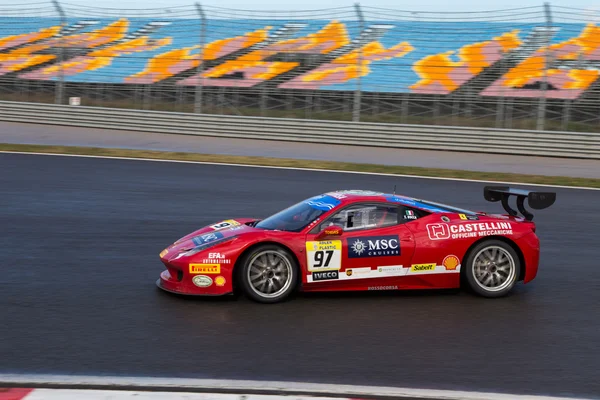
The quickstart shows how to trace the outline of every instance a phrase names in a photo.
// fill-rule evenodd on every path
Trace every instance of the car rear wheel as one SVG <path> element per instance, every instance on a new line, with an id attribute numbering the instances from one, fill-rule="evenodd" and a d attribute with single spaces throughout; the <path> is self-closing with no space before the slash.
<path id="1" fill-rule="evenodd" d="M 276 303 L 284 300 L 295 290 L 298 279 L 298 269 L 294 257 L 287 251 L 281 247 L 274 245 L 264 245 L 258 247 L 249 253 L 245 257 L 241 266 L 240 275 L 240 282 L 244 292 L 248 297 L 255 301 L 263 303 Z"/>
<path id="2" fill-rule="evenodd" d="M 478 244 L 472 249 L 466 259 L 464 267 L 465 276 L 470 288 L 478 295 L 491 298 L 500 297 L 504 296 L 510 292 L 515 285 L 520 274 L 521 267 L 519 257 L 513 248 L 505 242 L 498 240 L 488 240 Z"/>

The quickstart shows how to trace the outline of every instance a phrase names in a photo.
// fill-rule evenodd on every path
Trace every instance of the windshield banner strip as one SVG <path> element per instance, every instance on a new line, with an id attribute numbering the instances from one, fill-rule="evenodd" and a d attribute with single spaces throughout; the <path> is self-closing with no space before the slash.
<path id="1" fill-rule="evenodd" d="M 390 202 L 395 202 L 400 203 L 405 205 L 417 207 L 428 211 L 435 212 L 449 212 L 450 210 L 438 208 L 424 203 L 407 198 L 396 196 L 389 196 L 385 199 Z"/>
<path id="2" fill-rule="evenodd" d="M 333 197 L 326 195 L 321 195 L 308 199 L 305 203 L 314 208 L 320 210 L 324 211 L 328 211 L 333 209 L 338 206 L 341 202 Z"/>

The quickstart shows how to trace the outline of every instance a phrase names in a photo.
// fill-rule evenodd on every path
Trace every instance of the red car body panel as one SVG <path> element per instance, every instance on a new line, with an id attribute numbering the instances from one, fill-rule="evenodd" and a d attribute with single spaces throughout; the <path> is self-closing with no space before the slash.
<path id="1" fill-rule="evenodd" d="M 280 230 L 262 229 L 252 226 L 259 219 L 245 218 L 222 221 L 195 231 L 175 242 L 160 254 L 160 259 L 166 267 L 156 284 L 164 290 L 180 294 L 209 296 L 231 294 L 235 289 L 235 271 L 244 252 L 254 245 L 265 243 L 275 243 L 287 248 L 296 257 L 301 273 L 300 290 L 308 292 L 325 291 L 344 291 L 459 288 L 461 283 L 461 265 L 471 247 L 481 239 L 493 237 L 510 242 L 522 258 L 522 282 L 527 283 L 537 277 L 540 247 L 533 222 L 517 216 L 454 211 L 447 211 L 446 206 L 402 196 L 356 191 L 339 191 L 321 195 L 329 199 L 334 198 L 338 204 L 298 232 Z M 334 227 L 330 236 L 313 230 L 346 206 L 363 202 L 400 206 L 425 215 L 390 226 L 354 231 L 344 231 L 337 237 Z M 332 265 L 338 266 L 335 270 L 327 269 L 312 270 L 309 261 L 314 259 L 317 249 L 330 249 Z M 328 276 L 336 279 L 317 281 Z"/>

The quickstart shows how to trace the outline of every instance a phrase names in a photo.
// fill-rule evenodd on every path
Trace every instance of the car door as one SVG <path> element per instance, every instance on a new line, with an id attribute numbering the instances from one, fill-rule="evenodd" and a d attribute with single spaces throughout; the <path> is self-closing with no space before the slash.
<path id="1" fill-rule="evenodd" d="M 332 284 L 346 286 L 370 286 L 384 285 L 406 274 L 409 268 L 415 245 L 412 232 L 403 225 L 408 221 L 402 213 L 403 208 L 395 204 L 366 202 L 352 204 L 341 209 L 309 231 L 306 237 L 307 284 Z"/>

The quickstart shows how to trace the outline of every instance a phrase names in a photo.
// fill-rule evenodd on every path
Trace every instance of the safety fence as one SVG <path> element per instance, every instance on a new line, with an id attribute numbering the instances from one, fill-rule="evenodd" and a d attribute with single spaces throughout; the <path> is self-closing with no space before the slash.
<path id="1" fill-rule="evenodd" d="M 485 129 L 391 124 L 341 121 L 322 121 L 302 119 L 226 116 L 204 114 L 115 109 L 47 104 L 0 102 L 0 120 L 7 121 L 135 131 L 220 137 L 337 144 L 399 148 L 457 151 L 596 159 L 600 159 L 600 133 L 551 132 L 497 129 Z"/>
<path id="2" fill-rule="evenodd" d="M 0 8 L 0 99 L 5 100 L 110 107 L 247 116 L 286 117 L 315 119 L 570 131 L 600 131 L 600 32 L 599 11 L 544 5 L 511 9 L 469 12 L 418 12 L 353 5 L 317 10 L 283 11 L 250 11 L 192 4 L 184 6 L 122 10 L 50 1 L 28 0 Z"/>

